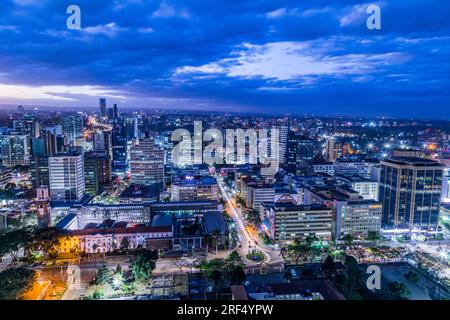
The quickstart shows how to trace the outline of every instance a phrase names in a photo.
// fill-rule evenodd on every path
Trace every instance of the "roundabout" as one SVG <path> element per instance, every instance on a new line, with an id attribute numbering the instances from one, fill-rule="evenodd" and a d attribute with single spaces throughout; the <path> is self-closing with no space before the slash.
<path id="1" fill-rule="evenodd" d="M 245 258 L 249 261 L 255 263 L 263 262 L 267 259 L 266 255 L 262 252 L 257 250 L 253 250 L 246 254 Z"/>

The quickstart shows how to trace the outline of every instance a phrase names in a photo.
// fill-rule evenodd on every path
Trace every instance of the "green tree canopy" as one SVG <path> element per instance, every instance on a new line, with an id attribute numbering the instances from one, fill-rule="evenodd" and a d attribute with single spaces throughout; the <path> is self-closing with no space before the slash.
<path id="1" fill-rule="evenodd" d="M 21 268 L 11 268 L 0 272 L 0 300 L 15 300 L 20 299 L 23 294 L 32 287 L 36 279 L 35 271 L 29 269 Z"/>
<path id="2" fill-rule="evenodd" d="M 138 281 L 144 281 L 150 279 L 152 272 L 156 265 L 156 261 L 158 258 L 157 250 L 153 251 L 142 250 L 137 253 L 136 258 L 131 265 L 131 268 L 134 279 Z"/>

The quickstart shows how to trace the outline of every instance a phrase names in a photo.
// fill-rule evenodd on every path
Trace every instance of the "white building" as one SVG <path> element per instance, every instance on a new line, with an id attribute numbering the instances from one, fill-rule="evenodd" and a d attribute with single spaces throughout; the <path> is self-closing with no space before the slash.
<path id="1" fill-rule="evenodd" d="M 247 207 L 255 209 L 259 209 L 261 203 L 266 202 L 274 202 L 275 196 L 275 189 L 273 185 L 265 183 L 260 181 L 256 181 L 250 178 L 243 178 L 241 184 L 241 195 L 245 202 Z"/>
<path id="2" fill-rule="evenodd" d="M 309 236 L 315 236 L 322 240 L 331 240 L 332 236 L 333 216 L 333 209 L 320 205 L 307 206 L 301 205 L 301 206 L 290 203 L 283 203 L 267 204 L 265 203 L 261 205 L 261 213 L 263 217 L 268 219 L 270 227 L 266 231 L 274 241 L 279 242 L 285 241 L 290 242 L 296 239 L 304 239 Z"/>
<path id="3" fill-rule="evenodd" d="M 49 166 L 50 188 L 51 199 L 54 201 L 77 201 L 83 198 L 85 190 L 84 160 L 82 154 L 63 154 L 49 157 Z"/>
<path id="4" fill-rule="evenodd" d="M 357 191 L 362 198 L 366 200 L 373 200 L 378 201 L 379 195 L 379 183 L 376 181 L 372 181 L 363 177 L 359 176 L 348 176 L 338 175 L 337 179 L 349 185 L 353 190 Z"/>
<path id="5" fill-rule="evenodd" d="M 320 163 L 318 164 L 313 164 L 313 172 L 314 174 L 323 173 L 331 175 L 334 175 L 335 171 L 334 170 L 334 164 L 332 163 Z"/>

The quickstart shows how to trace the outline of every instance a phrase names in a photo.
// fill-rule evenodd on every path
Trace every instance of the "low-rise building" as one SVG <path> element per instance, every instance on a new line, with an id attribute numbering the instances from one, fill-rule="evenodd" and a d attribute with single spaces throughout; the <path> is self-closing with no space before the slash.
<path id="1" fill-rule="evenodd" d="M 185 175 L 173 177 L 171 188 L 171 201 L 190 201 L 213 200 L 218 200 L 218 187 L 216 179 L 214 177 L 206 176 L 196 176 Z"/>
<path id="2" fill-rule="evenodd" d="M 322 205 L 296 205 L 292 203 L 264 203 L 260 205 L 263 222 L 268 221 L 269 228 L 265 230 L 272 239 L 277 242 L 290 242 L 296 239 L 304 239 L 309 236 L 314 236 L 321 240 L 331 240 L 332 236 L 333 220 L 333 209 Z M 263 223 L 263 227 L 268 225 Z"/>
<path id="3" fill-rule="evenodd" d="M 155 242 L 169 240 L 173 237 L 173 226 L 154 227 L 144 226 L 136 226 L 131 228 L 125 227 L 97 228 L 91 228 L 66 231 L 66 234 L 61 237 L 59 245 L 59 253 L 85 253 L 89 254 L 98 253 L 106 253 L 122 248 L 126 242 L 126 248 L 130 250 L 140 248 L 149 248 L 151 241 Z"/>

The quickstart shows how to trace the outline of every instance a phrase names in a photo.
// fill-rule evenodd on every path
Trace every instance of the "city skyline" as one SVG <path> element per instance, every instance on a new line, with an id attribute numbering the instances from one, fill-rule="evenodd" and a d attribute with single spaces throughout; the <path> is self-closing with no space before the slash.
<path id="1" fill-rule="evenodd" d="M 80 0 L 75 3 L 81 10 L 81 30 L 69 30 L 66 26 L 68 4 L 53 1 L 9 0 L 3 5 L 0 30 L 3 40 L 0 46 L 0 105 L 53 106 L 65 109 L 83 106 L 98 108 L 98 97 L 105 97 L 109 104 L 116 103 L 122 108 L 169 109 L 261 113 L 372 116 L 448 119 L 450 115 L 449 101 L 450 67 L 448 60 L 450 29 L 450 5 L 441 1 L 374 1 L 381 9 L 381 30 L 369 30 L 366 26 L 368 4 L 362 1 L 317 1 L 312 4 L 304 1 L 259 2 L 257 7 L 248 0 L 228 5 L 217 1 L 144 1 L 140 0 L 97 2 Z M 432 18 L 422 12 L 433 11 Z"/>

